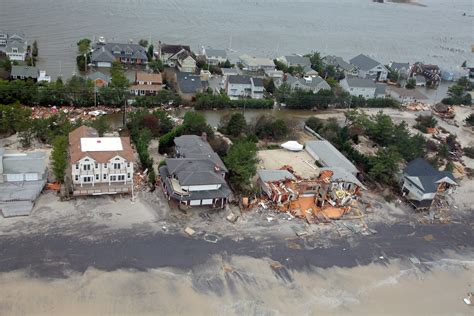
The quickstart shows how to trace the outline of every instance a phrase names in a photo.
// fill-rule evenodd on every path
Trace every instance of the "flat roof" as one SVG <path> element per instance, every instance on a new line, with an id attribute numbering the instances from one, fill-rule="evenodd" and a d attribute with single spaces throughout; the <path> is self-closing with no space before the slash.
<path id="1" fill-rule="evenodd" d="M 98 137 L 96 138 L 81 138 L 81 151 L 84 152 L 112 151 L 122 151 L 123 149 L 122 142 L 120 137 Z"/>

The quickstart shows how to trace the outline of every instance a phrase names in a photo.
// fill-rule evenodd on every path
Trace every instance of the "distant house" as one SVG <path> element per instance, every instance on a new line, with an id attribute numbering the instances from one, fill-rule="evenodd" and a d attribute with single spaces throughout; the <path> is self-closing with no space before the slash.
<path id="1" fill-rule="evenodd" d="M 329 142 L 326 140 L 320 140 L 316 141 L 309 141 L 305 142 L 305 150 L 315 159 L 316 163 L 322 167 L 330 167 L 328 168 L 338 167 L 343 169 L 347 172 L 355 176 L 359 173 L 358 169 L 338 150 Z"/>
<path id="2" fill-rule="evenodd" d="M 282 62 L 288 67 L 298 67 L 298 66 L 303 68 L 307 66 L 311 66 L 311 62 L 309 57 L 305 57 L 300 55 L 286 55 L 288 56 L 283 56 L 277 59 Z"/>
<path id="3" fill-rule="evenodd" d="M 0 52 L 4 53 L 8 56 L 11 61 L 23 61 L 26 59 L 28 46 L 24 34 L 20 33 L 6 32 L 0 31 Z"/>
<path id="4" fill-rule="evenodd" d="M 187 51 L 183 51 L 176 55 L 176 65 L 179 70 L 179 71 L 184 72 L 195 73 L 197 68 L 195 59 L 191 53 Z"/>
<path id="5" fill-rule="evenodd" d="M 87 79 L 93 81 L 94 83 L 95 88 L 98 89 L 108 85 L 110 81 L 110 77 L 106 75 L 101 72 L 97 71 L 87 76 Z"/>
<path id="6" fill-rule="evenodd" d="M 411 69 L 411 76 L 415 77 L 419 75 L 424 77 L 426 82 L 426 86 L 433 87 L 438 86 L 441 81 L 441 72 L 440 68 L 436 65 L 430 64 L 424 64 L 420 62 L 416 62 Z"/>
<path id="7" fill-rule="evenodd" d="M 45 70 L 41 70 L 40 69 L 39 74 L 37 81 L 40 82 L 46 82 L 50 83 L 51 81 L 51 76 L 47 74 Z"/>
<path id="8" fill-rule="evenodd" d="M 221 89 L 225 89 L 226 83 L 229 76 L 237 75 L 241 75 L 242 74 L 242 70 L 239 70 L 241 69 L 234 67 L 236 68 L 223 68 L 221 69 L 222 73 L 222 79 L 220 85 Z"/>
<path id="9" fill-rule="evenodd" d="M 427 97 L 420 92 L 414 89 L 407 89 L 394 86 L 390 86 L 387 90 L 387 94 L 394 99 L 400 102 L 401 103 L 422 102 L 427 100 Z"/>
<path id="10" fill-rule="evenodd" d="M 72 185 L 73 195 L 96 195 L 109 194 L 132 193 L 133 187 L 134 164 L 135 156 L 128 137 L 98 137 L 97 131 L 90 127 L 82 126 L 72 131 L 69 135 L 69 144 L 70 174 Z"/>
<path id="11" fill-rule="evenodd" d="M 24 80 L 31 79 L 35 81 L 37 81 L 39 76 L 39 70 L 37 67 L 31 66 L 23 66 L 13 65 L 11 71 L 10 78 L 13 80 Z"/>
<path id="12" fill-rule="evenodd" d="M 227 77 L 227 81 L 225 87 L 226 92 L 230 99 L 234 100 L 242 98 L 247 98 L 262 99 L 264 96 L 265 88 L 264 90 L 263 80 L 259 78 L 254 78 L 249 76 L 239 75 L 233 75 Z"/>
<path id="13" fill-rule="evenodd" d="M 173 200 L 181 204 L 191 206 L 207 206 L 223 208 L 227 203 L 231 195 L 231 191 L 225 180 L 226 175 L 228 171 L 221 159 L 212 149 L 208 142 L 201 137 L 193 135 L 184 135 L 175 138 L 176 158 L 171 158 L 165 159 L 166 165 L 159 167 L 159 172 L 163 189 L 169 200 Z"/>
<path id="14" fill-rule="evenodd" d="M 131 92 L 136 96 L 147 96 L 156 95 L 158 91 L 162 90 L 162 77 L 161 73 L 152 73 L 141 71 L 137 71 L 135 75 L 135 80 L 134 84 L 130 87 Z"/>
<path id="15" fill-rule="evenodd" d="M 98 42 L 95 46 L 91 54 L 91 63 L 96 67 L 110 68 L 113 62 L 117 61 L 123 64 L 140 65 L 145 65 L 148 63 L 148 59 L 145 48 L 137 44 L 108 43 L 104 44 L 99 44 Z"/>
<path id="16" fill-rule="evenodd" d="M 426 85 L 426 80 L 424 76 L 422 75 L 418 75 L 414 76 L 414 77 L 416 81 L 416 86 L 421 87 L 425 87 Z"/>
<path id="17" fill-rule="evenodd" d="M 4 217 L 9 217 L 27 215 L 31 213 L 36 199 L 43 189 L 46 182 L 47 172 L 45 156 L 45 152 L 13 153 L 6 153 L 5 149 L 0 148 L 0 211 Z"/>
<path id="18" fill-rule="evenodd" d="M 347 62 L 341 57 L 330 55 L 329 55 L 322 58 L 322 62 L 327 66 L 332 66 L 338 71 L 344 72 L 347 75 L 351 75 L 356 76 L 358 73 L 357 67 Z"/>
<path id="19" fill-rule="evenodd" d="M 392 62 L 389 64 L 389 68 L 394 71 L 398 73 L 398 74 L 401 79 L 407 79 L 410 75 L 410 68 L 411 68 L 409 63 L 402 63 L 396 62 Z"/>
<path id="20" fill-rule="evenodd" d="M 340 85 L 345 91 L 349 92 L 352 96 L 363 97 L 367 99 L 376 97 L 377 86 L 373 80 L 355 77 L 347 77 L 340 81 Z"/>
<path id="21" fill-rule="evenodd" d="M 186 52 L 190 54 L 192 53 L 190 47 L 191 46 L 178 44 L 176 45 L 167 44 L 159 42 L 158 45 L 157 49 L 158 53 L 158 58 L 161 59 L 163 63 L 171 67 L 173 67 L 177 66 L 178 60 L 178 55 L 184 52 Z"/>
<path id="22" fill-rule="evenodd" d="M 267 70 L 269 71 L 265 71 L 265 76 L 274 80 L 281 80 L 283 78 L 284 74 L 284 72 L 280 70 Z"/>
<path id="23" fill-rule="evenodd" d="M 254 71 L 262 70 L 264 71 L 275 70 L 275 66 L 274 61 L 268 58 L 259 58 L 244 54 L 239 57 L 240 61 L 245 70 Z"/>
<path id="24" fill-rule="evenodd" d="M 457 184 L 454 177 L 451 172 L 445 171 L 438 171 L 427 162 L 421 158 L 417 158 L 409 163 L 403 171 L 402 180 L 402 191 L 409 201 L 417 208 L 429 208 L 437 195 L 445 192 L 449 192 Z"/>
<path id="25" fill-rule="evenodd" d="M 217 65 L 220 63 L 225 63 L 227 59 L 227 54 L 226 50 L 222 49 L 218 49 L 207 48 L 203 49 L 203 54 L 206 58 L 206 62 L 210 65 Z"/>
<path id="26" fill-rule="evenodd" d="M 315 70 L 310 67 L 312 66 L 306 66 L 303 68 L 304 74 L 305 76 L 309 76 L 314 77 L 319 75 L 319 73 Z"/>
<path id="27" fill-rule="evenodd" d="M 196 94 L 203 91 L 204 89 L 200 76 L 189 73 L 177 72 L 176 77 L 176 89 L 181 98 L 186 101 L 192 101 Z"/>
<path id="28" fill-rule="evenodd" d="M 297 78 L 293 76 L 288 75 L 285 82 L 293 89 L 300 89 L 306 91 L 310 91 L 316 93 L 322 90 L 330 90 L 331 88 L 329 84 L 320 76 L 306 76 L 303 78 Z"/>
<path id="29" fill-rule="evenodd" d="M 358 76 L 361 78 L 372 78 L 376 81 L 386 81 L 388 74 L 388 69 L 381 63 L 363 54 L 361 54 L 350 60 L 350 63 L 357 68 Z"/>

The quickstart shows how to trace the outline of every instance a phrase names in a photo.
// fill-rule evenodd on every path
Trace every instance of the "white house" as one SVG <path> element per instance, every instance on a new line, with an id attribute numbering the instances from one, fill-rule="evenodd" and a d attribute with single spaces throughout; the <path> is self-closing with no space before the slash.
<path id="1" fill-rule="evenodd" d="M 388 69 L 381 63 L 363 54 L 361 54 L 350 60 L 350 63 L 357 68 L 358 76 L 361 78 L 371 78 L 377 81 L 386 81 L 388 74 Z"/>
<path id="2" fill-rule="evenodd" d="M 285 64 L 288 67 L 299 67 L 297 66 L 304 68 L 308 66 L 311 66 L 311 62 L 309 57 L 305 57 L 300 55 L 289 55 L 283 56 L 278 58 L 278 60 Z"/>
<path id="3" fill-rule="evenodd" d="M 427 100 L 427 97 L 420 92 L 414 89 L 407 89 L 394 86 L 389 86 L 387 90 L 387 94 L 394 99 L 400 102 L 401 103 L 422 102 Z"/>
<path id="4" fill-rule="evenodd" d="M 73 195 L 97 195 L 108 194 L 129 193 L 133 192 L 134 154 L 128 137 L 99 137 L 96 130 L 87 126 L 82 126 L 69 133 L 69 153 L 71 173 L 71 180 L 73 191 Z"/>
<path id="5" fill-rule="evenodd" d="M 19 33 L 9 33 L 0 31 L 0 52 L 4 53 L 8 56 L 11 61 L 25 61 L 27 54 L 27 42 L 24 35 Z"/>
<path id="6" fill-rule="evenodd" d="M 225 88 L 227 94 L 231 100 L 234 100 L 242 98 L 247 98 L 262 99 L 264 96 L 264 91 L 263 80 L 259 78 L 253 78 L 249 76 L 239 75 L 232 75 L 227 77 L 227 80 Z"/>
<path id="7" fill-rule="evenodd" d="M 193 73 L 195 72 L 197 67 L 196 65 L 196 61 L 190 52 L 186 51 L 183 51 L 177 55 L 177 66 L 180 72 L 184 72 Z"/>
<path id="8" fill-rule="evenodd" d="M 217 65 L 220 63 L 225 63 L 227 59 L 227 52 L 223 49 L 222 49 L 203 48 L 203 56 L 205 56 L 206 60 L 209 65 Z"/>
<path id="9" fill-rule="evenodd" d="M 306 91 L 310 91 L 316 93 L 322 90 L 330 90 L 331 88 L 329 84 L 320 76 L 306 76 L 302 78 L 298 78 L 288 75 L 287 80 L 286 78 L 286 83 L 288 83 L 292 89 L 300 89 Z"/>
<path id="10" fill-rule="evenodd" d="M 262 70 L 264 71 L 275 70 L 275 65 L 272 59 L 266 58 L 254 57 L 246 54 L 239 56 L 240 62 L 244 68 L 245 69 L 251 71 L 255 71 Z"/>
<path id="11" fill-rule="evenodd" d="M 353 96 L 360 96 L 368 99 L 376 97 L 377 84 L 371 79 L 367 79 L 355 77 L 347 77 L 340 81 L 340 85 L 344 90 L 348 92 Z"/>

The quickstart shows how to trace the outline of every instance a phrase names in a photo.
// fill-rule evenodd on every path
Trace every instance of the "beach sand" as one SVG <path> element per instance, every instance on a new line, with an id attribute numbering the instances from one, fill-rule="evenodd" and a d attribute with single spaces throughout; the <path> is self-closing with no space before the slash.
<path id="1" fill-rule="evenodd" d="M 151 270 L 143 272 L 124 270 L 107 272 L 90 269 L 83 274 L 71 273 L 67 279 L 44 279 L 31 276 L 25 270 L 0 274 L 2 293 L 0 297 L 0 315 L 40 314 L 45 315 L 95 315 L 112 314 L 137 315 L 317 315 L 472 315 L 473 309 L 462 301 L 467 292 L 474 290 L 474 261 L 460 258 L 423 264 L 425 273 L 413 264 L 394 262 L 387 265 L 374 264 L 347 269 L 343 268 L 317 269 L 305 271 L 289 271 L 280 265 L 269 261 L 243 257 L 224 258 L 214 257 L 204 266 L 196 267 L 191 271 L 178 271 L 170 269 Z"/>

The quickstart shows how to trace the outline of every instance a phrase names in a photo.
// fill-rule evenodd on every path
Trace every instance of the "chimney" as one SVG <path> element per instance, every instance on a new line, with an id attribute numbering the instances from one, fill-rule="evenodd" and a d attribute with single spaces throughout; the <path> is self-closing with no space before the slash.
<path id="1" fill-rule="evenodd" d="M 205 132 L 203 132 L 201 136 L 201 139 L 206 142 L 207 142 L 207 133 Z"/>

